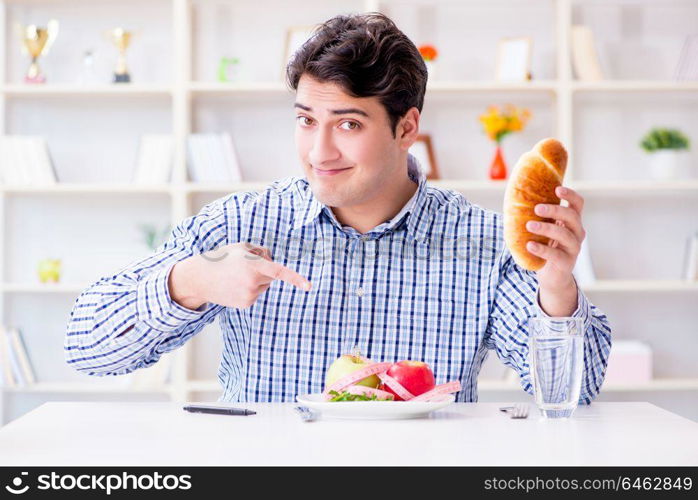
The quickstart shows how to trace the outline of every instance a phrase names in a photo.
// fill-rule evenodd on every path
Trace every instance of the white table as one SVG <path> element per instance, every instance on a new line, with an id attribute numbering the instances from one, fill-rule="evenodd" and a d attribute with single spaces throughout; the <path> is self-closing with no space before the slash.
<path id="1" fill-rule="evenodd" d="M 276 404 L 264 403 L 231 405 L 255 409 L 259 414 L 252 416 L 228 416 L 187 413 L 176 403 L 49 402 L 0 428 L 0 465 L 140 465 L 144 466 L 225 465 L 698 465 L 698 424 L 647 403 L 598 403 L 579 407 L 572 419 L 565 421 L 543 420 L 534 411 L 527 420 L 512 420 L 498 410 L 500 403 L 457 403 L 434 413 L 428 418 L 411 420 L 363 421 L 321 419 L 310 423 L 302 422 L 290 403 Z"/>

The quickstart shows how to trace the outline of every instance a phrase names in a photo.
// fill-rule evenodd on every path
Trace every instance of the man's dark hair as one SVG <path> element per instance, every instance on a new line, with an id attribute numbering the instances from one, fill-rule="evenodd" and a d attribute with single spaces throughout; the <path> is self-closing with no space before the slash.
<path id="1" fill-rule="evenodd" d="M 387 17 L 378 13 L 337 16 L 320 25 L 293 56 L 286 69 L 287 82 L 293 90 L 297 90 L 300 77 L 305 74 L 323 83 L 328 82 L 337 84 L 348 94 L 354 97 L 378 97 L 388 114 L 394 138 L 397 124 L 410 108 L 415 107 L 421 112 L 427 83 L 427 70 L 424 61 L 414 43 Z"/>

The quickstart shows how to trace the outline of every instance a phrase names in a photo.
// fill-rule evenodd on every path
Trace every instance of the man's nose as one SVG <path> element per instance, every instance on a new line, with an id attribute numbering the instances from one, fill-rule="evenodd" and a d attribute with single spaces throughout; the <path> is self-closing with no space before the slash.
<path id="1" fill-rule="evenodd" d="M 309 153 L 309 157 L 310 163 L 314 166 L 318 166 L 331 161 L 336 160 L 340 157 L 340 153 L 335 145 L 330 132 L 319 130 L 315 135 L 311 149 Z"/>

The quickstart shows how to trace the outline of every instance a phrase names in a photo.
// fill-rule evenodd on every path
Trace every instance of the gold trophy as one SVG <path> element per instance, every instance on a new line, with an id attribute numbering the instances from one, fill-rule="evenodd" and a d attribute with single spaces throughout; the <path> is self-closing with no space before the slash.
<path id="1" fill-rule="evenodd" d="M 45 83 L 46 79 L 39 68 L 38 61 L 39 57 L 43 54 L 47 54 L 58 33 L 59 25 L 58 21 L 54 19 L 49 21 L 46 28 L 30 25 L 27 26 L 17 25 L 17 29 L 23 44 L 23 52 L 29 54 L 31 58 L 31 63 L 25 75 L 24 79 L 25 83 Z"/>
<path id="2" fill-rule="evenodd" d="M 113 82 L 116 83 L 129 83 L 131 79 L 127 69 L 125 53 L 131 41 L 134 32 L 123 30 L 125 29 L 118 27 L 107 32 L 108 37 L 116 46 L 119 52 L 116 69 L 115 70 Z"/>

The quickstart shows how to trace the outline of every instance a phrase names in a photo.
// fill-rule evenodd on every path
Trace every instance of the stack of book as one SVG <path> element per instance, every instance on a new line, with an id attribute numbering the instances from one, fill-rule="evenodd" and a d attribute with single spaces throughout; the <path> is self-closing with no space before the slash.
<path id="1" fill-rule="evenodd" d="M 27 353 L 26 347 L 21 334 L 17 328 L 10 328 L 0 325 L 0 386 L 11 387 L 25 386 L 35 383 L 35 375 Z"/>
<path id="2" fill-rule="evenodd" d="M 50 157 L 45 138 L 38 136 L 0 135 L 0 180 L 7 185 L 51 185 L 57 182 L 56 175 Z"/>
<path id="3" fill-rule="evenodd" d="M 239 182 L 242 178 L 237 154 L 230 133 L 220 134 L 191 134 L 188 139 L 188 162 L 190 179 L 195 182 L 221 181 L 226 182 Z"/>

